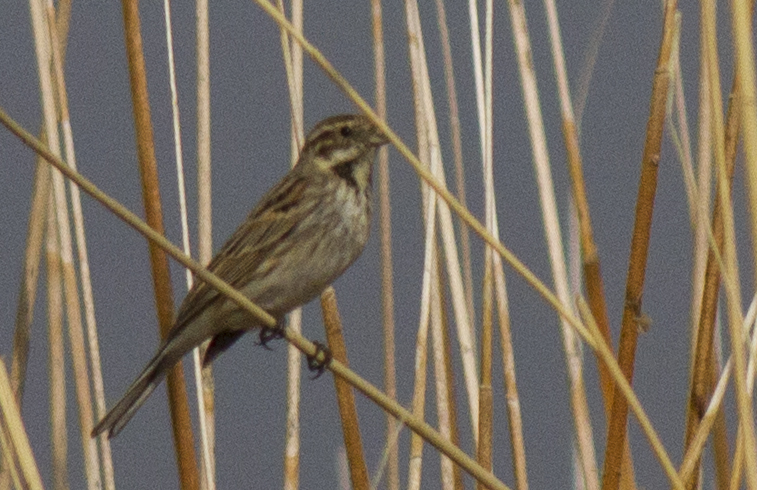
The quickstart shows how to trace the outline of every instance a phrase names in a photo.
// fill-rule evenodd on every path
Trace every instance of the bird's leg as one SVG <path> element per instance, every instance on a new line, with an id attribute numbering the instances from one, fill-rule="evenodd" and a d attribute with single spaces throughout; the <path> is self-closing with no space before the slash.
<path id="1" fill-rule="evenodd" d="M 279 339 L 284 338 L 284 331 L 285 327 L 284 320 L 283 318 L 278 320 L 276 326 L 272 327 L 264 327 L 260 329 L 259 334 L 259 338 L 258 345 L 259 345 L 269 350 L 271 350 L 268 344 L 270 341 Z"/>
<path id="2" fill-rule="evenodd" d="M 329 348 L 321 343 L 316 341 L 314 344 L 316 348 L 314 354 L 307 356 L 308 366 L 309 370 L 315 374 L 311 379 L 316 379 L 321 376 L 326 369 L 330 364 L 333 358 L 333 355 Z M 318 359 L 322 353 L 323 355 L 323 360 Z"/>

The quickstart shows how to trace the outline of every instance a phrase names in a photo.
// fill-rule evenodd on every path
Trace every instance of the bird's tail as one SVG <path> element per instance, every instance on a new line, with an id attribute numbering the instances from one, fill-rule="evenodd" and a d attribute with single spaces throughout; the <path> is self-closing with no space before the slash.
<path id="1" fill-rule="evenodd" d="M 163 345 L 155 356 L 128 389 L 126 393 L 118 402 L 92 430 L 91 436 L 95 437 L 107 430 L 109 439 L 116 436 L 129 421 L 163 379 L 168 371 L 181 356 L 171 355 L 173 350 L 170 343 Z"/>

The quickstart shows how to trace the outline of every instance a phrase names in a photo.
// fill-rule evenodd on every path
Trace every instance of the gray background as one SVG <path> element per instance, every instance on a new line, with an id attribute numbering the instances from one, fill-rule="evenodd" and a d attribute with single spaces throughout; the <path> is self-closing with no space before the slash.
<path id="1" fill-rule="evenodd" d="M 286 172 L 289 155 L 289 107 L 277 25 L 251 2 L 211 4 L 211 59 L 214 250 L 232 232 L 260 196 Z M 617 2 L 599 51 L 581 126 L 581 145 L 594 227 L 601 256 L 613 334 L 617 340 L 639 168 L 652 79 L 661 29 L 661 11 L 657 2 Z M 644 306 L 654 323 L 650 332 L 640 337 L 635 380 L 635 389 L 675 462 L 680 462 L 688 363 L 691 235 L 682 173 L 668 138 L 662 152 Z M 142 211 L 120 5 L 114 2 L 87 6 L 74 2 L 65 72 L 80 172 L 139 215 Z M 285 406 L 285 344 L 277 342 L 272 352 L 261 350 L 248 335 L 215 363 L 218 488 L 280 488 Z M 83 200 L 108 404 L 112 406 L 153 353 L 158 340 L 145 240 L 86 196 Z M 558 320 L 552 310 L 518 277 L 506 269 L 531 488 L 566 488 L 570 483 L 572 430 Z M 551 280 L 506 3 L 495 2 L 494 148 L 501 240 L 547 284 Z M 390 150 L 397 342 L 398 399 L 407 406 L 411 399 L 415 331 L 418 323 L 422 246 L 418 177 L 395 150 Z M 9 360 L 33 171 L 33 154 L 5 130 L 0 130 L 0 251 L 0 353 Z M 164 386 L 160 387 L 112 445 L 117 482 L 121 488 L 176 488 L 177 483 Z M 378 234 L 374 234 L 360 260 L 336 284 L 352 367 L 375 384 L 382 384 L 381 329 Z M 367 2 L 307 2 L 304 33 L 369 101 L 373 93 L 369 6 Z M 141 15 L 167 235 L 177 244 L 180 240 L 162 10 L 158 2 L 142 2 Z M 0 105 L 33 133 L 42 122 L 28 8 L 23 2 L 5 2 L 0 21 Z M 301 488 L 327 489 L 336 487 L 336 457 L 341 441 L 331 374 L 303 384 Z M 448 2 L 447 12 L 456 72 L 470 209 L 482 218 L 481 178 L 466 2 Z M 563 231 L 566 237 L 569 188 L 543 6 L 537 2 L 526 5 Z M 388 122 L 412 149 L 415 141 L 403 5 L 399 2 L 384 3 L 387 66 Z M 47 400 L 45 294 L 38 295 L 23 415 L 45 483 L 51 485 Z M 192 5 L 175 2 L 173 15 L 178 81 L 190 204 L 195 199 L 194 16 Z M 573 93 L 601 10 L 595 1 L 562 2 L 561 25 Z M 434 7 L 429 1 L 420 6 L 447 173 L 452 175 L 443 74 Z M 308 128 L 327 115 L 356 110 L 309 59 L 305 61 L 305 121 Z M 683 2 L 682 60 L 689 114 L 694 127 L 698 57 L 698 4 Z M 506 482 L 513 483 L 501 380 L 501 362 L 495 357 L 495 473 Z M 382 410 L 357 397 L 369 470 L 375 471 L 382 453 L 384 420 Z M 638 483 L 647 488 L 666 487 L 666 479 L 634 420 L 630 425 Z M 605 428 L 593 356 L 587 356 L 586 375 L 600 468 Z M 70 477 L 74 489 L 84 484 L 73 397 L 69 395 Z M 305 307 L 304 332 L 309 338 L 324 339 L 318 306 Z M 720 41 L 725 88 L 730 87 L 730 41 L 725 20 Z M 424 469 L 429 489 L 438 476 L 438 458 L 428 449 Z M 177 304 L 185 293 L 183 268 L 171 263 Z M 481 241 L 473 237 L 476 285 L 481 283 Z M 467 416 L 460 416 L 463 449 L 472 451 Z M 738 180 L 735 189 L 741 231 L 743 235 L 743 187 Z M 409 436 L 405 430 L 400 439 L 403 483 Z M 751 264 L 742 257 L 744 284 L 751 284 Z M 427 420 L 436 420 L 432 406 L 428 407 Z M 739 249 L 748 252 L 744 235 Z"/>

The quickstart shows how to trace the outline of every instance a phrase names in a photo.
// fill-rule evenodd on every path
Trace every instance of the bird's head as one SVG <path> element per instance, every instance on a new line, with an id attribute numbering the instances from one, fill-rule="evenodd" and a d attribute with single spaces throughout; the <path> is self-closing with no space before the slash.
<path id="1" fill-rule="evenodd" d="M 386 136 L 366 117 L 362 115 L 337 115 L 324 120 L 314 127 L 307 135 L 300 157 L 300 162 L 310 162 L 311 168 L 321 172 L 332 172 L 338 176 L 345 179 L 349 185 L 356 186 L 361 189 L 370 184 L 371 169 L 377 148 L 389 142 Z"/>

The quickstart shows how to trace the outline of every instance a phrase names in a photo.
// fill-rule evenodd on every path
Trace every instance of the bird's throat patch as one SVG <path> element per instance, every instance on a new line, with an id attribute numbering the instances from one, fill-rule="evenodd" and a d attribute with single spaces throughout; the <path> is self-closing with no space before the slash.
<path id="1" fill-rule="evenodd" d="M 341 178 L 351 187 L 357 192 L 359 191 L 358 183 L 355 178 L 354 171 L 354 166 L 357 164 L 358 160 L 350 160 L 334 166 L 333 171 Z"/>

